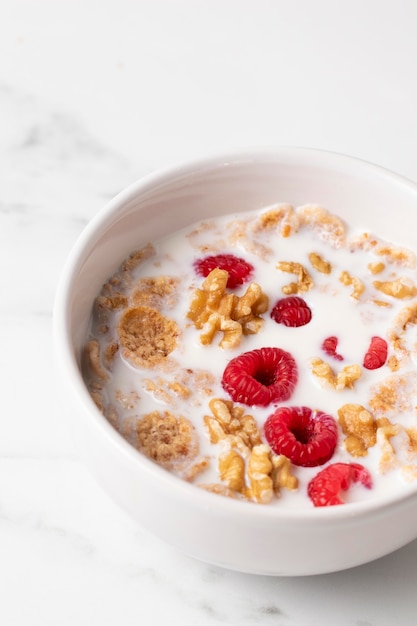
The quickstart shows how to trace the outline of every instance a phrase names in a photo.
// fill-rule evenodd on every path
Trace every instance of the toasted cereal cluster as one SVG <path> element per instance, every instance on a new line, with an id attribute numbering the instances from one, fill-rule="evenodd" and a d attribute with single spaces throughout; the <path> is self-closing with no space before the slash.
<path id="1" fill-rule="evenodd" d="M 146 306 L 137 306 L 126 309 L 119 320 L 118 329 L 121 349 L 125 358 L 132 361 L 136 364 L 145 367 L 153 367 L 159 364 L 176 348 L 178 336 L 180 331 L 176 322 L 161 314 L 157 309 Z"/>
<path id="2" fill-rule="evenodd" d="M 286 204 L 278 204 L 278 205 L 268 210 L 261 213 L 259 219 L 255 220 L 252 230 L 254 233 L 266 230 L 272 230 L 279 233 L 282 237 L 286 238 L 296 233 L 300 227 L 301 221 L 293 206 Z"/>
<path id="3" fill-rule="evenodd" d="M 174 277 L 162 275 L 164 276 L 148 277 L 140 278 L 136 283 L 131 298 L 132 306 L 147 306 L 159 310 L 164 306 L 170 309 L 175 305 L 178 297 L 178 279 Z"/>
<path id="4" fill-rule="evenodd" d="M 140 452 L 166 469 L 177 473 L 187 480 L 193 480 L 198 474 L 206 469 L 207 460 L 203 458 L 197 459 L 199 452 L 199 442 L 195 428 L 190 421 L 182 416 L 177 416 L 167 411 L 154 411 L 139 418 L 130 420 L 124 433 Z"/>
<path id="5" fill-rule="evenodd" d="M 108 374 L 104 368 L 102 362 L 100 352 L 100 345 L 97 339 L 91 339 L 85 344 L 83 353 L 84 361 L 84 366 L 89 372 L 90 377 L 103 383 L 107 382 Z"/>
<path id="6" fill-rule="evenodd" d="M 386 416 L 393 417 L 400 412 L 410 412 L 414 410 L 413 397 L 417 389 L 417 372 L 411 371 L 403 374 L 397 373 L 387 377 L 380 383 L 371 388 L 372 394 L 369 401 L 369 405 L 377 418 Z"/>
<path id="7" fill-rule="evenodd" d="M 402 267 L 415 268 L 417 264 L 417 256 L 410 250 L 396 246 L 380 239 L 368 233 L 364 233 L 359 236 L 351 239 L 349 246 L 352 251 L 356 249 L 362 249 L 368 252 L 372 252 L 372 254 L 383 259 L 386 263 Z M 373 265 L 381 271 L 383 268 L 383 262 L 379 261 Z"/>
<path id="8" fill-rule="evenodd" d="M 300 217 L 301 223 L 317 233 L 318 237 L 333 247 L 338 248 L 344 245 L 345 242 L 346 230 L 344 222 L 338 217 L 329 213 L 326 209 L 317 205 L 306 205 L 298 208 L 298 213 Z"/>
<path id="9" fill-rule="evenodd" d="M 146 378 L 143 379 L 144 388 L 159 402 L 163 402 L 167 405 L 176 405 L 178 399 L 183 400 L 191 405 L 196 402 L 192 390 L 196 390 L 198 394 L 204 397 L 212 397 L 215 382 L 215 378 L 212 373 L 202 369 L 189 369 L 180 371 L 174 378 L 167 376 L 161 376 Z"/>
<path id="10" fill-rule="evenodd" d="M 407 348 L 406 334 L 409 329 L 417 324 L 417 303 L 412 304 L 414 305 L 407 306 L 402 309 L 394 321 L 393 325 L 388 332 L 388 339 L 396 356 L 397 364 L 398 366 L 400 362 L 408 361 L 410 357 L 410 352 Z"/>
<path id="11" fill-rule="evenodd" d="M 138 443 L 138 448 L 147 456 L 167 468 L 173 467 L 178 461 L 191 460 L 195 458 L 198 452 L 198 442 L 194 427 L 188 420 L 183 417 L 178 417 L 168 412 L 161 413 L 157 410 L 139 419 L 136 423 L 135 427 Z"/>

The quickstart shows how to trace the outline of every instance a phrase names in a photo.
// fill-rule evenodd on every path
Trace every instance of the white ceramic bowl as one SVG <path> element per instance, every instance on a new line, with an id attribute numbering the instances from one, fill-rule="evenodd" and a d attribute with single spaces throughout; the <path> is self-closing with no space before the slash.
<path id="1" fill-rule="evenodd" d="M 202 560 L 240 571 L 271 575 L 309 575 L 345 569 L 380 557 L 417 538 L 417 485 L 406 495 L 390 496 L 379 500 L 299 511 L 251 504 L 217 496 L 180 480 L 141 455 L 118 434 L 99 412 L 90 397 L 80 373 L 80 355 L 94 298 L 105 281 L 131 250 L 199 219 L 224 213 L 264 207 L 279 201 L 287 201 L 295 205 L 316 202 L 351 222 L 358 222 L 365 216 L 366 226 L 381 236 L 417 250 L 417 228 L 411 228 L 417 218 L 417 185 L 381 168 L 344 156 L 306 149 L 282 148 L 240 152 L 206 159 L 145 177 L 121 193 L 92 220 L 76 243 L 63 272 L 56 298 L 54 325 L 56 352 L 68 403 L 70 423 L 81 454 L 104 489 L 143 526 L 186 553 Z"/>

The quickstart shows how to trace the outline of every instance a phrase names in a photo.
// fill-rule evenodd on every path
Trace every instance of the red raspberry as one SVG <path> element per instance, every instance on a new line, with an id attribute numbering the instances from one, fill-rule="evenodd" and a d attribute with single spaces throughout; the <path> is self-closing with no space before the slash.
<path id="1" fill-rule="evenodd" d="M 230 361 L 224 371 L 222 379 L 222 386 L 235 402 L 241 402 L 250 406 L 266 406 L 271 403 L 289 399 L 295 387 L 298 377 L 298 371 L 296 363 L 291 354 L 279 348 L 265 347 L 244 353 Z"/>
<path id="2" fill-rule="evenodd" d="M 377 369 L 383 366 L 387 359 L 388 350 L 388 346 L 386 341 L 380 337 L 374 336 L 371 340 L 370 345 L 366 353 L 364 358 L 363 365 L 366 369 L 371 370 Z"/>
<path id="3" fill-rule="evenodd" d="M 194 266 L 196 273 L 201 276 L 206 277 L 215 269 L 219 269 L 226 270 L 229 275 L 227 285 L 228 288 L 233 289 L 249 281 L 254 269 L 253 266 L 241 258 L 239 258 L 232 254 L 217 254 L 219 255 L 209 256 L 195 261 Z"/>
<path id="4" fill-rule="evenodd" d="M 339 495 L 341 491 L 347 491 L 352 483 L 360 482 L 365 487 L 369 489 L 372 488 L 372 479 L 370 474 L 366 468 L 360 464 L 354 463 L 336 463 L 326 467 L 317 474 L 308 484 L 308 494 L 315 507 L 345 504 Z"/>
<path id="5" fill-rule="evenodd" d="M 310 322 L 312 315 L 311 310 L 307 304 L 302 298 L 295 296 L 289 296 L 291 297 L 282 298 L 276 303 L 271 312 L 271 316 L 274 321 L 285 325 L 289 327 L 300 327 Z"/>
<path id="6" fill-rule="evenodd" d="M 329 460 L 333 455 L 338 439 L 338 430 L 336 421 L 328 414 L 318 411 L 313 411 L 307 407 L 280 407 L 271 415 L 267 419 L 264 426 L 265 437 L 272 450 L 278 455 L 283 454 L 294 464 L 298 466 L 310 467 L 321 465 Z"/>
<path id="7" fill-rule="evenodd" d="M 326 354 L 340 361 L 344 360 L 343 356 L 336 352 L 336 349 L 338 344 L 338 340 L 336 336 L 331 336 L 326 338 L 323 342 L 321 347 Z"/>

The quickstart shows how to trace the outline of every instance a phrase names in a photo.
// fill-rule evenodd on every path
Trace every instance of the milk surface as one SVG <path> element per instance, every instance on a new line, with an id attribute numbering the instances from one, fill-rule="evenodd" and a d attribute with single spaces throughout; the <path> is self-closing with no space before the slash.
<path id="1" fill-rule="evenodd" d="M 330 414 L 337 420 L 339 407 L 348 403 L 360 404 L 367 408 L 376 388 L 389 377 L 410 374 L 409 409 L 386 417 L 406 428 L 416 428 L 417 384 L 414 380 L 416 351 L 414 325 L 409 324 L 402 335 L 409 355 L 398 371 L 392 371 L 388 364 L 374 371 L 361 367 L 372 336 L 379 336 L 387 340 L 400 312 L 416 300 L 384 295 L 373 286 L 374 281 L 391 281 L 401 278 L 417 285 L 416 267 L 399 266 L 351 243 L 367 229 L 346 225 L 346 243 L 341 246 L 322 239 L 319 230 L 303 226 L 286 238 L 276 229 L 255 229 L 262 212 L 229 215 L 195 224 L 153 244 L 156 254 L 145 260 L 133 271 L 132 284 L 142 277 L 172 276 L 178 278 L 178 296 L 175 306 L 160 312 L 177 322 L 181 332 L 177 347 L 168 357 L 178 365 L 171 372 L 136 367 L 126 360 L 120 352 L 115 356 L 103 394 L 104 404 L 116 406 L 120 422 L 145 415 L 157 409 L 184 416 L 192 422 L 198 433 L 201 455 L 210 458 L 209 468 L 195 479 L 196 484 L 218 482 L 217 459 L 220 446 L 211 444 L 203 421 L 204 415 L 210 415 L 208 404 L 212 397 L 229 399 L 221 385 L 221 378 L 228 361 L 244 352 L 263 347 L 277 347 L 290 352 L 298 365 L 298 381 L 290 400 L 266 407 L 246 407 L 246 412 L 254 416 L 261 431 L 266 418 L 279 406 L 307 406 Z M 220 349 L 221 332 L 216 334 L 211 345 L 202 345 L 199 331 L 187 316 L 194 289 L 201 288 L 204 278 L 195 274 L 193 266 L 194 260 L 218 253 L 231 253 L 244 259 L 255 268 L 250 280 L 259 284 L 269 299 L 268 311 L 262 315 L 263 324 L 258 334 L 243 336 L 240 345 L 232 349 Z M 344 436 L 340 430 L 339 442 L 333 458 L 323 466 L 311 468 L 293 467 L 292 471 L 299 481 L 297 492 L 284 491 L 269 506 L 300 508 L 312 506 L 306 491 L 309 480 L 327 465 L 336 462 L 359 462 L 371 472 L 373 481 L 371 491 L 355 484 L 344 496 L 347 502 L 373 499 L 391 492 L 407 491 L 415 485 L 401 472 L 404 465 L 417 466 L 417 455 L 404 444 L 404 436 L 392 438 L 391 443 L 396 449 L 398 464 L 387 472 L 380 472 L 381 448 L 378 443 L 363 457 L 353 458 L 343 446 Z M 305 293 L 294 294 L 303 298 L 312 311 L 312 320 L 304 326 L 292 328 L 277 323 L 269 316 L 274 304 L 284 296 L 283 288 L 297 278 L 276 268 L 279 261 L 290 261 L 303 264 L 312 276 L 314 286 Z M 167 403 L 165 396 L 148 390 L 150 379 L 158 387 L 162 381 L 177 380 L 179 375 L 190 370 L 209 372 L 214 378 L 211 395 L 206 395 L 204 388 L 193 388 L 187 400 L 172 395 Z M 312 372 L 311 360 L 318 357 L 329 363 L 336 373 L 346 365 L 360 364 L 363 374 L 352 389 L 335 390 L 324 385 Z M 97 320 L 92 320 L 90 336 L 98 339 L 103 350 L 111 338 L 117 340 L 117 325 L 121 312 L 115 310 L 106 336 L 99 335 Z M 353 286 L 341 283 L 340 274 L 346 271 L 363 282 L 365 289 L 358 299 L 352 296 Z M 337 352 L 343 356 L 343 361 L 338 361 L 322 352 L 322 341 L 330 335 L 338 338 Z M 308 259 L 313 251 L 331 264 L 331 274 L 324 274 L 314 269 Z M 385 268 L 376 275 L 369 270 L 369 263 L 384 262 Z M 247 290 L 247 283 L 232 292 L 240 296 Z M 394 355 L 394 348 L 389 341 L 388 357 Z"/>

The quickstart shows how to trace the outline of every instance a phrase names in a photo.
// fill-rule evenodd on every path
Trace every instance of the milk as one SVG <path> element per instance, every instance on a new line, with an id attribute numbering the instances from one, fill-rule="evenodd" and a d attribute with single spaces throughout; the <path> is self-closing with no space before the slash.
<path id="1" fill-rule="evenodd" d="M 361 366 L 372 337 L 376 335 L 386 340 L 400 310 L 416 301 L 412 299 L 399 299 L 380 293 L 373 285 L 374 281 L 389 281 L 406 278 L 412 284 L 417 284 L 417 269 L 386 262 L 381 256 L 351 244 L 364 231 L 348 226 L 344 245 L 335 246 L 333 241 L 324 241 L 317 230 L 303 226 L 286 238 L 275 229 L 257 229 L 261 212 L 229 215 L 195 224 L 154 243 L 155 254 L 141 263 L 131 274 L 132 286 L 142 277 L 174 276 L 179 280 L 175 306 L 162 308 L 160 312 L 177 322 L 181 333 L 177 346 L 168 358 L 175 366 L 165 371 L 137 367 L 124 358 L 121 350 L 116 354 L 102 395 L 105 406 L 115 406 L 118 416 L 118 427 L 123 432 L 123 423 L 156 410 L 167 410 L 190 420 L 197 431 L 201 455 L 210 458 L 209 468 L 195 479 L 196 484 L 218 482 L 217 461 L 219 445 L 211 444 L 203 421 L 204 415 L 211 415 L 208 404 L 212 397 L 229 399 L 221 384 L 221 377 L 228 362 L 239 354 L 261 347 L 278 347 L 291 353 L 298 365 L 298 382 L 290 399 L 278 404 L 292 406 L 304 405 L 330 414 L 337 420 L 339 407 L 348 403 L 360 404 L 367 408 L 376 388 L 388 378 L 409 372 L 414 376 L 416 352 L 414 326 L 409 324 L 403 336 L 409 355 L 397 372 L 392 372 L 388 365 L 369 371 Z M 193 270 L 194 261 L 205 256 L 225 252 L 243 258 L 254 267 L 251 280 L 259 284 L 269 299 L 269 309 L 263 316 L 263 325 L 257 334 L 242 337 L 240 345 L 232 349 L 220 349 L 221 332 L 216 334 L 211 345 L 201 345 L 200 332 L 186 316 L 194 290 L 200 288 L 204 279 Z M 417 465 L 417 455 L 407 450 L 404 437 L 393 438 L 391 442 L 396 449 L 398 466 L 383 474 L 380 467 L 381 449 L 378 443 L 363 457 L 353 458 L 343 446 L 344 436 L 340 430 L 339 442 L 333 457 L 326 465 L 336 462 L 359 462 L 370 471 L 374 483 L 370 491 L 357 484 L 343 496 L 349 502 L 373 499 L 391 492 L 399 493 L 411 488 L 414 483 L 404 479 L 402 465 Z M 294 328 L 278 324 L 269 316 L 276 301 L 284 296 L 282 289 L 297 278 L 276 268 L 279 261 L 290 261 L 302 264 L 309 271 L 314 283 L 313 289 L 297 294 L 306 301 L 312 312 L 311 323 Z M 336 373 L 346 365 L 360 364 L 363 374 L 352 389 L 336 390 L 325 385 L 312 373 L 311 360 L 318 357 L 329 363 Z M 284 491 L 269 506 L 296 508 L 312 507 L 306 492 L 308 482 L 324 466 L 312 468 L 292 467 L 299 481 L 297 492 Z M 97 320 L 93 318 L 89 337 L 98 338 L 103 352 L 108 342 L 117 341 L 117 325 L 122 311 L 116 310 L 110 314 L 108 333 L 99 334 Z M 390 420 L 407 428 L 416 427 L 417 383 L 410 384 L 410 409 L 389 416 Z M 185 399 L 167 393 L 167 383 L 185 377 L 190 387 L 190 395 Z M 194 384 L 189 370 L 206 372 L 214 378 L 210 394 Z M 276 406 L 246 408 L 246 412 L 254 416 L 262 434 L 262 426 Z M 338 338 L 337 352 L 343 356 L 343 362 L 325 354 L 321 347 L 323 340 L 331 335 Z M 352 296 L 354 286 L 342 284 L 339 276 L 345 271 L 362 282 L 365 289 L 358 299 Z M 308 259 L 313 251 L 331 264 L 331 274 L 324 274 L 314 269 Z M 369 263 L 385 262 L 385 268 L 375 276 L 369 268 Z M 247 290 L 247 283 L 232 292 L 240 296 Z M 150 392 L 150 387 L 161 389 L 160 393 Z M 389 356 L 393 355 L 393 346 L 389 345 Z"/>

